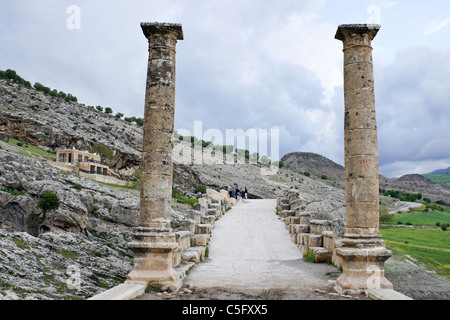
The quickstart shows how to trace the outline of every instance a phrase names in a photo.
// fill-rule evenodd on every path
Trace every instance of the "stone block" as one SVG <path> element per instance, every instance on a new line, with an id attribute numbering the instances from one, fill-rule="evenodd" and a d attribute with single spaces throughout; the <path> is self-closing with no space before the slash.
<path id="1" fill-rule="evenodd" d="M 305 245 L 303 245 L 299 244 L 298 247 L 300 250 L 302 254 L 303 255 L 307 255 L 309 251 L 309 246 Z"/>
<path id="2" fill-rule="evenodd" d="M 204 216 L 206 217 L 202 217 L 201 220 L 200 224 L 208 224 L 212 226 L 213 229 L 215 226 L 215 224 L 216 216 Z"/>
<path id="3" fill-rule="evenodd" d="M 181 263 L 182 259 L 182 253 L 183 251 L 181 247 L 179 247 L 173 251 L 172 260 L 173 267 L 175 267 L 179 265 Z"/>
<path id="4" fill-rule="evenodd" d="M 199 204 L 204 207 L 207 208 L 208 205 L 207 200 L 206 198 L 199 198 L 198 201 L 199 199 Z"/>
<path id="5" fill-rule="evenodd" d="M 197 224 L 195 230 L 195 234 L 210 234 L 212 230 L 212 228 L 211 224 Z"/>
<path id="6" fill-rule="evenodd" d="M 179 232 L 175 232 L 175 237 L 179 247 L 181 250 L 185 250 L 189 248 L 191 245 L 190 238 L 192 233 L 189 231 L 177 231 Z"/>
<path id="7" fill-rule="evenodd" d="M 208 208 L 206 212 L 206 215 L 218 216 L 219 215 L 219 211 L 215 209 L 216 208 L 210 209 Z"/>
<path id="8" fill-rule="evenodd" d="M 330 222 L 327 220 L 311 220 L 310 223 L 310 233 L 320 235 L 325 231 L 329 231 L 327 229 L 329 228 Z"/>
<path id="9" fill-rule="evenodd" d="M 333 232 L 331 231 L 325 231 L 322 233 L 323 239 L 323 247 L 331 250 L 335 250 L 334 249 Z"/>
<path id="10" fill-rule="evenodd" d="M 204 259 L 206 248 L 202 246 L 197 246 L 199 247 L 192 247 L 182 252 L 182 261 L 188 262 L 188 261 L 196 263 L 198 263 Z"/>
<path id="11" fill-rule="evenodd" d="M 309 242 L 309 234 L 307 233 L 300 233 L 298 234 L 297 235 L 297 242 L 300 246 L 301 245 L 307 246 Z"/>
<path id="12" fill-rule="evenodd" d="M 295 216 L 291 216 L 290 218 L 291 224 L 300 224 L 300 218 Z"/>
<path id="13" fill-rule="evenodd" d="M 220 194 L 222 195 L 224 199 L 229 199 L 230 197 L 229 192 L 226 190 L 220 190 Z"/>
<path id="14" fill-rule="evenodd" d="M 195 227 L 196 223 L 194 220 L 188 219 L 186 219 L 181 222 L 181 227 L 183 231 L 188 231 L 192 233 L 196 232 L 195 231 Z"/>
<path id="15" fill-rule="evenodd" d="M 200 211 L 192 210 L 189 213 L 188 211 L 187 217 L 188 219 L 193 220 L 198 224 L 201 223 L 201 219 L 202 215 Z"/>
<path id="16" fill-rule="evenodd" d="M 282 212 L 281 210 L 280 216 L 286 218 L 286 217 L 295 216 L 295 211 L 289 210 L 283 210 Z"/>
<path id="17" fill-rule="evenodd" d="M 303 213 L 299 214 L 300 220 L 300 224 L 309 224 L 311 219 L 311 214 L 306 212 L 301 212 Z"/>
<path id="18" fill-rule="evenodd" d="M 295 209 L 295 213 L 297 217 L 300 217 L 301 213 L 305 212 L 306 210 L 306 206 L 304 205 L 299 205 L 301 206 L 297 206 Z"/>
<path id="19" fill-rule="evenodd" d="M 308 245 L 311 247 L 322 247 L 323 242 L 323 238 L 322 235 L 312 234 L 310 234 L 309 237 L 308 241 Z"/>
<path id="20" fill-rule="evenodd" d="M 299 224 L 295 224 L 293 228 L 294 228 L 294 233 L 301 234 L 309 233 L 309 225 Z"/>
<path id="21" fill-rule="evenodd" d="M 298 240 L 297 239 L 297 235 L 295 234 L 290 234 L 290 237 L 293 243 L 294 242 L 296 245 Z"/>
<path id="22" fill-rule="evenodd" d="M 291 202 L 290 205 L 290 210 L 296 211 L 297 209 L 297 208 L 301 207 L 302 203 L 303 202 L 299 199 L 296 200 Z"/>
<path id="23" fill-rule="evenodd" d="M 310 250 L 312 250 L 315 258 L 315 262 L 319 263 L 323 262 L 327 262 L 332 260 L 332 251 L 328 249 L 320 247 L 310 247 Z"/>
<path id="24" fill-rule="evenodd" d="M 190 239 L 191 243 L 191 247 L 205 246 L 208 244 L 210 237 L 210 235 L 208 234 L 198 234 L 194 235 L 191 235 Z"/>

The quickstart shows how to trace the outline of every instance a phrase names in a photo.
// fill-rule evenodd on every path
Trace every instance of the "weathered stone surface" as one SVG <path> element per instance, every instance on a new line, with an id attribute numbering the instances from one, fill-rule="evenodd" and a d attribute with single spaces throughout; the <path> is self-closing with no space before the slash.
<path id="1" fill-rule="evenodd" d="M 379 220 L 379 170 L 378 149 L 373 70 L 371 42 L 380 29 L 380 25 L 340 25 L 337 31 L 335 39 L 342 40 L 344 47 L 344 80 L 345 114 L 344 128 L 346 181 L 346 234 L 336 250 L 337 255 L 342 258 L 343 268 L 343 275 L 338 278 L 336 284 L 336 290 L 342 293 L 352 293 L 370 290 L 374 271 L 376 274 L 377 289 L 384 288 L 392 289 L 392 285 L 384 276 L 384 262 L 393 254 L 386 250 L 378 232 Z"/>
<path id="2" fill-rule="evenodd" d="M 175 109 L 175 91 L 176 47 L 177 41 L 183 39 L 182 29 L 180 25 L 153 23 L 142 23 L 141 27 L 149 43 L 149 54 L 145 108 L 143 144 L 141 166 L 140 228 L 144 230 L 145 236 L 142 236 L 143 232 L 136 231 L 134 241 L 129 246 L 133 250 L 135 264 L 134 269 L 127 277 L 127 281 L 145 281 L 171 287 L 176 292 L 181 286 L 181 279 L 173 268 L 173 253 L 179 246 L 183 249 L 190 246 L 190 236 L 186 232 L 177 238 L 172 234 L 171 223 L 171 212 L 173 168 L 173 161 L 172 157 Z"/>
<path id="3" fill-rule="evenodd" d="M 210 235 L 208 234 L 194 234 L 196 235 L 191 235 L 191 245 L 192 247 L 205 246 L 207 245 L 210 238 Z"/>
<path id="4" fill-rule="evenodd" d="M 308 240 L 308 246 L 313 247 L 322 247 L 323 242 L 323 238 L 322 235 L 312 234 L 310 234 Z"/>

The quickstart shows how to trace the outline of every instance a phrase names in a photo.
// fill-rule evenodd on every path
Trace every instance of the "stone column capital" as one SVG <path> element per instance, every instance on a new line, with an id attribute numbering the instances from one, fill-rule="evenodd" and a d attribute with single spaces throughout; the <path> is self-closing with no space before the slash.
<path id="1" fill-rule="evenodd" d="M 143 31 L 146 38 L 148 38 L 152 35 L 157 34 L 173 34 L 176 36 L 176 40 L 184 40 L 184 36 L 182 26 L 181 24 L 169 23 L 147 22 L 142 22 L 141 25 Z"/>
<path id="2" fill-rule="evenodd" d="M 371 42 L 375 37 L 382 26 L 375 24 L 344 24 L 339 26 L 336 34 L 334 39 L 340 40 L 344 42 L 344 48 L 361 45 L 364 46 L 371 46 Z"/>

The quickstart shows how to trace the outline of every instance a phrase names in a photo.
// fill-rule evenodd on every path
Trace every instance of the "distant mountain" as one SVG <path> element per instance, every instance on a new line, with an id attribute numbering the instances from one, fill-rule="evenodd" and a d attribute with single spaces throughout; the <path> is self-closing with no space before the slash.
<path id="1" fill-rule="evenodd" d="M 417 174 L 407 174 L 409 175 L 405 175 L 397 179 L 397 181 L 403 182 L 406 181 L 419 181 L 427 183 L 432 183 L 432 181 L 425 177 L 421 175 Z"/>
<path id="2" fill-rule="evenodd" d="M 448 169 L 439 169 L 434 171 L 430 173 L 427 174 L 439 174 L 450 173 L 450 167 L 446 168 Z"/>
<path id="3" fill-rule="evenodd" d="M 319 177 L 322 175 L 326 175 L 330 179 L 336 181 L 345 181 L 345 168 L 342 166 L 325 157 L 318 154 L 313 153 L 301 152 L 296 152 L 285 155 L 281 160 L 284 164 L 285 168 L 289 169 L 296 172 L 307 172 L 311 173 L 311 175 Z"/>

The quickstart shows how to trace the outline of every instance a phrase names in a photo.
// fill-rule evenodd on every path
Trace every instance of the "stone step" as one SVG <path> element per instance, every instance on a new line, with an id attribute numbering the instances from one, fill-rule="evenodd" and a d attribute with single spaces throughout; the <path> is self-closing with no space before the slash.
<path id="1" fill-rule="evenodd" d="M 291 225 L 291 227 L 292 232 L 290 233 L 299 234 L 309 233 L 309 225 L 303 224 L 295 224 Z"/>
<path id="2" fill-rule="evenodd" d="M 310 220 L 310 228 L 311 228 L 310 232 L 313 234 L 322 235 L 322 234 L 324 231 L 328 231 L 330 227 L 330 221 L 326 220 Z"/>
<path id="3" fill-rule="evenodd" d="M 198 224 L 210 224 L 212 227 L 213 229 L 215 226 L 216 216 L 204 216 L 206 217 L 202 217 L 200 223 Z"/>
<path id="4" fill-rule="evenodd" d="M 307 212 L 303 212 L 298 215 L 300 218 L 300 224 L 309 224 L 311 219 L 311 214 Z"/>
<path id="5" fill-rule="evenodd" d="M 314 254 L 315 258 L 316 263 L 325 262 L 331 261 L 332 257 L 332 251 L 328 249 L 321 247 L 309 247 L 309 250 L 312 250 Z"/>
<path id="6" fill-rule="evenodd" d="M 209 234 L 212 232 L 212 228 L 213 229 L 211 224 L 197 224 L 195 227 L 195 234 Z"/>
<path id="7" fill-rule="evenodd" d="M 191 241 L 190 241 L 192 233 L 193 232 L 187 231 L 176 231 L 175 234 L 176 241 L 181 249 L 181 250 L 185 250 L 189 248 L 191 245 Z"/>
<path id="8" fill-rule="evenodd" d="M 185 262 L 192 262 L 197 263 L 201 262 L 204 258 L 205 257 L 206 247 L 200 246 L 196 246 L 198 247 L 191 247 L 183 252 L 182 255 L 182 261 Z"/>
<path id="9" fill-rule="evenodd" d="M 194 234 L 196 235 L 191 235 L 191 239 L 190 237 L 191 243 L 191 247 L 204 246 L 206 246 L 208 243 L 210 239 L 210 234 Z"/>
<path id="10" fill-rule="evenodd" d="M 281 210 L 280 216 L 284 218 L 290 217 L 291 216 L 295 216 L 295 211 L 289 210 L 283 210 L 282 212 Z"/>
<path id="11" fill-rule="evenodd" d="M 323 236 L 321 235 L 314 234 L 310 234 L 309 236 L 308 245 L 311 247 L 322 247 L 323 245 Z"/>
<path id="12" fill-rule="evenodd" d="M 181 279 L 184 279 L 187 275 L 190 270 L 195 266 L 195 263 L 193 262 L 182 262 L 181 264 L 176 267 L 174 267 L 174 270 L 180 275 Z"/>

